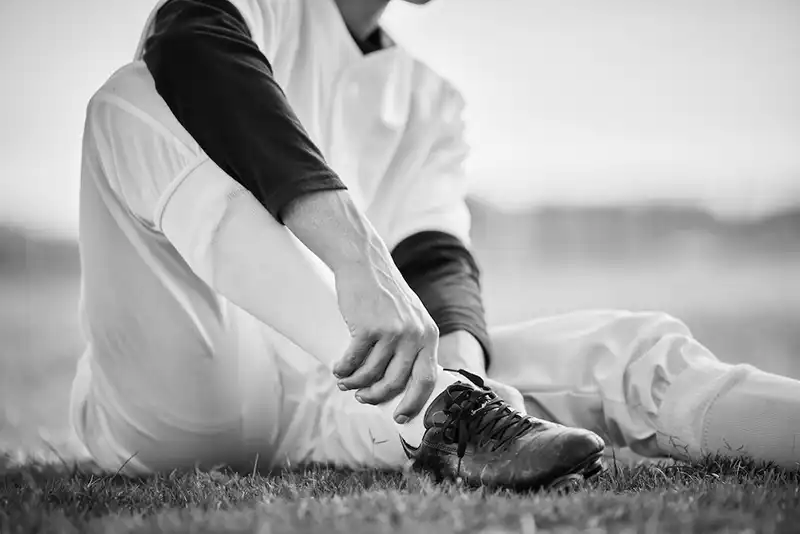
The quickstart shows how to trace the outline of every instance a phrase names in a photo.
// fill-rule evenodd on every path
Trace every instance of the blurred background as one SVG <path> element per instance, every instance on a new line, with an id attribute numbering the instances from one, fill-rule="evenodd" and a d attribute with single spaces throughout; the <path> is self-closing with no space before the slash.
<path id="1" fill-rule="evenodd" d="M 483 270 L 489 321 L 498 324 L 583 308 L 659 309 L 683 318 L 701 340 L 725 360 L 750 363 L 800 379 L 800 3 L 795 0 L 440 0 L 423 9 L 394 2 L 384 23 L 396 39 L 456 83 L 470 105 L 473 239 Z M 152 0 L 0 0 L 0 243 L 0 451 L 47 449 L 65 442 L 68 393 L 74 367 L 83 345 L 76 315 L 80 268 L 76 245 L 80 146 L 85 106 L 96 88 L 132 55 Z"/>

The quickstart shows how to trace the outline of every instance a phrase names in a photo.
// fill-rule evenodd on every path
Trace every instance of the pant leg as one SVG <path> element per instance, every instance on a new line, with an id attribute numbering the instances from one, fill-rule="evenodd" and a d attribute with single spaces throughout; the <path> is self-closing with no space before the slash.
<path id="1" fill-rule="evenodd" d="M 287 424 L 275 460 L 275 465 L 282 467 L 311 463 L 320 463 L 356 469 L 363 468 L 380 468 L 393 469 L 403 467 L 406 457 L 401 445 L 397 426 L 385 409 L 357 402 L 352 392 L 342 392 L 336 386 L 336 382 L 329 369 L 287 339 L 276 333 L 275 342 L 281 356 L 281 374 L 286 393 L 284 399 L 287 409 Z"/>
<path id="2" fill-rule="evenodd" d="M 693 458 L 706 453 L 744 454 L 794 468 L 800 461 L 800 382 L 761 371 L 750 365 L 732 365 L 722 362 L 693 337 L 686 325 L 671 316 L 661 313 L 635 313 L 623 311 L 582 311 L 496 329 L 491 332 L 495 357 L 489 372 L 490 377 L 518 388 L 525 397 L 529 410 L 564 424 L 594 430 L 610 444 L 625 446 L 642 455 Z"/>
<path id="3" fill-rule="evenodd" d="M 89 346 L 79 361 L 72 386 L 70 413 L 71 425 L 77 437 L 100 467 L 134 476 L 197 466 L 205 468 L 220 464 L 251 465 L 257 454 L 268 464 L 280 440 L 285 418 L 281 379 L 274 350 L 262 324 L 241 309 L 231 307 L 224 312 L 230 326 L 231 350 L 217 352 L 213 358 L 198 359 L 196 365 L 185 364 L 184 374 L 168 391 L 162 388 L 148 392 L 155 397 L 146 402 L 122 394 L 104 370 L 102 362 Z M 203 384 L 204 392 L 199 395 L 196 387 L 181 387 L 183 381 Z"/>
<path id="4" fill-rule="evenodd" d="M 352 468 L 399 468 L 407 460 L 400 444 L 397 426 L 383 408 L 357 403 L 352 392 L 340 392 L 328 367 L 270 327 L 260 324 L 263 358 L 250 358 L 239 381 L 231 385 L 239 394 L 236 406 L 232 406 L 226 424 L 218 425 L 211 431 L 198 426 L 194 415 L 180 417 L 174 411 L 167 422 L 160 413 L 131 413 L 130 407 L 114 396 L 104 382 L 102 371 L 92 364 L 92 356 L 89 351 L 80 358 L 72 386 L 70 414 L 71 424 L 78 442 L 84 446 L 92 459 L 105 470 L 136 476 L 197 466 L 207 468 L 224 463 L 249 473 L 256 461 L 259 467 L 265 469 L 317 462 Z"/>

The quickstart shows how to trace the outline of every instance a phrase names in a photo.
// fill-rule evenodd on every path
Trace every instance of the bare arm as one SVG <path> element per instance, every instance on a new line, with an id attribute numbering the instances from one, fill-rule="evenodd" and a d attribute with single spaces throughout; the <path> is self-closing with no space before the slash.
<path id="1" fill-rule="evenodd" d="M 396 412 L 398 423 L 416 415 L 430 396 L 436 379 L 436 354 L 438 342 L 438 329 L 416 294 L 409 287 L 396 267 L 386 246 L 362 212 L 355 205 L 346 191 L 329 191 L 310 194 L 298 199 L 285 210 L 284 224 L 334 272 L 340 310 L 353 338 L 348 350 L 334 370 L 343 388 L 350 389 L 347 378 L 357 371 L 363 380 L 358 388 L 358 396 L 365 402 L 376 404 L 392 399 L 409 386 Z"/>
<path id="2" fill-rule="evenodd" d="M 332 191 L 306 195 L 296 200 L 284 210 L 283 222 L 291 231 L 335 273 L 365 267 L 371 264 L 382 265 L 393 264 L 385 245 L 365 216 L 355 205 L 347 191 Z"/>

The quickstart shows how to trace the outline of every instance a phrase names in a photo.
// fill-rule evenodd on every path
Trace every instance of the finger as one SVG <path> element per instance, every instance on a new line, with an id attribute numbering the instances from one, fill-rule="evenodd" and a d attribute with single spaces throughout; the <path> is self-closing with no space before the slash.
<path id="1" fill-rule="evenodd" d="M 340 389 L 348 390 L 355 389 L 364 388 L 372 385 L 383 377 L 388 365 L 392 361 L 398 341 L 397 337 L 389 336 L 380 340 L 374 345 L 366 358 L 358 368 L 349 376 L 340 380 L 339 385 Z"/>
<path id="2" fill-rule="evenodd" d="M 413 366 L 407 390 L 395 411 L 395 420 L 400 423 L 417 415 L 422 409 L 432 393 L 437 379 L 438 369 L 436 362 L 436 354 L 437 342 L 428 345 L 418 354 Z"/>
<path id="3" fill-rule="evenodd" d="M 413 366 L 421 347 L 419 341 L 407 338 L 397 343 L 393 356 L 380 380 L 358 391 L 357 394 L 361 401 L 368 404 L 378 404 L 392 400 L 406 388 L 412 371 Z"/>
<path id="4" fill-rule="evenodd" d="M 334 375 L 338 378 L 342 378 L 350 376 L 363 362 L 367 357 L 377 341 L 376 337 L 365 335 L 358 335 L 353 338 L 344 355 L 334 366 L 333 371 Z"/>

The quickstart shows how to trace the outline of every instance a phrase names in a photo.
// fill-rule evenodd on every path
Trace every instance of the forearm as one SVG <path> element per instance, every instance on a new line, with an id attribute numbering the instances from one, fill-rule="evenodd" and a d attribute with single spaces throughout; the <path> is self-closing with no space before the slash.
<path id="1" fill-rule="evenodd" d="M 305 195 L 294 200 L 284 211 L 283 222 L 301 242 L 313 252 L 336 274 L 343 271 L 376 266 L 382 269 L 396 271 L 390 255 L 383 241 L 361 210 L 355 205 L 347 191 L 338 190 L 318 192 Z"/>
<path id="2" fill-rule="evenodd" d="M 303 243 L 334 271 L 357 267 L 363 264 L 377 264 L 386 265 L 392 262 L 386 247 L 369 222 L 353 203 L 346 191 L 333 191 L 307 195 L 296 200 L 285 210 L 284 223 Z M 486 361 L 484 348 L 475 335 L 456 326 L 454 330 L 449 330 L 440 337 L 438 360 L 443 368 L 463 368 L 482 376 L 486 375 Z"/>

